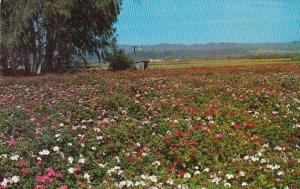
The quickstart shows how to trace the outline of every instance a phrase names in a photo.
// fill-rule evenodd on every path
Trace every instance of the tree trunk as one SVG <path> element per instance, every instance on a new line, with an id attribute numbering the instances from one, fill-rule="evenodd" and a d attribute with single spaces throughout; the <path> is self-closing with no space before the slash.
<path id="1" fill-rule="evenodd" d="M 8 52 L 6 48 L 6 47 L 3 46 L 5 45 L 0 44 L 0 64 L 2 67 L 2 71 L 4 75 L 8 75 L 10 74 L 8 66 Z"/>
<path id="2" fill-rule="evenodd" d="M 54 71 L 53 61 L 54 53 L 54 49 L 55 45 L 54 40 L 54 35 L 51 30 L 47 30 L 47 41 L 46 46 L 45 63 L 45 70 L 42 72 L 46 73 L 50 73 Z"/>
<path id="3" fill-rule="evenodd" d="M 27 51 L 25 51 L 24 60 L 25 71 L 25 75 L 31 75 L 31 68 L 29 60 L 29 52 Z"/>

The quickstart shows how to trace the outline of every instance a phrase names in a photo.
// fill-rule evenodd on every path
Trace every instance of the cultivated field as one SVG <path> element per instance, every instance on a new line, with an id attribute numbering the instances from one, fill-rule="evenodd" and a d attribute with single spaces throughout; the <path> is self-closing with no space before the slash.
<path id="1" fill-rule="evenodd" d="M 142 72 L 88 72 L 71 75 L 49 75 L 41 77 L 21 78 L 0 78 L 0 182 L 0 188 L 62 188 L 211 188 L 283 188 L 298 189 L 300 185 L 300 64 L 273 64 L 264 65 L 260 64 L 227 66 L 209 66 L 191 69 L 155 69 Z"/>
<path id="2" fill-rule="evenodd" d="M 282 58 L 278 59 L 223 59 L 201 60 L 195 60 L 191 59 L 191 60 L 186 59 L 182 60 L 151 60 L 149 64 L 149 69 L 154 69 L 185 68 L 195 68 L 206 67 L 227 66 L 251 66 L 255 65 L 276 64 L 299 64 L 300 62 L 300 61 L 294 61 L 289 58 Z M 100 64 L 96 63 L 91 65 L 87 67 L 92 70 L 107 70 L 108 68 L 108 64 L 104 64 L 98 65 Z"/>

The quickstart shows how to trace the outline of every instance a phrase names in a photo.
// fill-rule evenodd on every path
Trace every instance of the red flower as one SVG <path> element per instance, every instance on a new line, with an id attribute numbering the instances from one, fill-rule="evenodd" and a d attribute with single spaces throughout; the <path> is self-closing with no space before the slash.
<path id="1" fill-rule="evenodd" d="M 186 137 L 192 137 L 192 133 L 188 131 L 187 133 L 186 131 Z"/>
<path id="2" fill-rule="evenodd" d="M 183 140 L 183 142 L 185 146 L 189 146 L 190 144 L 190 142 L 185 140 L 184 142 Z"/>
<path id="3" fill-rule="evenodd" d="M 240 129 L 241 125 L 239 123 L 235 123 L 232 127 L 235 129 Z"/>
<path id="4" fill-rule="evenodd" d="M 195 129 L 202 129 L 202 125 L 198 124 L 196 124 L 195 127 Z"/>
<path id="5" fill-rule="evenodd" d="M 179 174 L 180 177 L 184 177 L 185 173 L 184 171 L 180 171 Z"/>
<path id="6" fill-rule="evenodd" d="M 172 165 L 168 165 L 167 170 L 168 168 L 168 172 L 173 172 L 174 168 L 174 166 Z"/>
<path id="7" fill-rule="evenodd" d="M 179 165 L 184 163 L 184 159 L 180 157 L 178 158 L 177 158 L 176 162 L 178 163 L 176 164 L 180 164 Z"/>
<path id="8" fill-rule="evenodd" d="M 196 146 L 197 144 L 198 143 L 194 140 L 193 139 L 190 143 L 190 145 Z"/>
<path id="9" fill-rule="evenodd" d="M 129 156 L 128 159 L 130 161 L 134 161 L 135 159 L 135 157 L 131 156 Z"/>
<path id="10" fill-rule="evenodd" d="M 172 146 L 172 152 L 175 153 L 176 153 L 178 149 L 175 145 L 173 148 Z"/>
<path id="11" fill-rule="evenodd" d="M 196 156 L 197 158 L 197 151 L 192 151 L 190 154 L 190 156 L 195 158 Z"/>
<path id="12" fill-rule="evenodd" d="M 178 130 L 175 131 L 175 136 L 179 137 L 181 134 L 182 133 Z"/>
<path id="13" fill-rule="evenodd" d="M 196 115 L 197 111 L 197 109 L 193 108 L 191 108 L 191 111 L 190 109 L 192 117 L 194 117 Z"/>
<path id="14" fill-rule="evenodd" d="M 251 122 L 246 122 L 245 121 L 244 126 L 249 127 L 255 127 L 257 125 L 255 123 Z"/>

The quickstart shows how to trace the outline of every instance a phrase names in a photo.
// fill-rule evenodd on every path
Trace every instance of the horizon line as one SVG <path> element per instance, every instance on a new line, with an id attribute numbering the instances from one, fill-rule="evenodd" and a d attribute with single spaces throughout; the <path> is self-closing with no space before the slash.
<path id="1" fill-rule="evenodd" d="M 280 44 L 289 43 L 300 42 L 300 40 L 291 40 L 293 41 L 271 42 L 217 42 L 199 43 L 164 43 L 166 42 L 162 43 L 144 44 L 132 44 L 126 43 L 118 44 L 118 46 L 122 45 L 135 46 L 147 46 L 164 45 L 185 45 L 189 46 L 196 45 L 201 45 L 218 44 Z"/>

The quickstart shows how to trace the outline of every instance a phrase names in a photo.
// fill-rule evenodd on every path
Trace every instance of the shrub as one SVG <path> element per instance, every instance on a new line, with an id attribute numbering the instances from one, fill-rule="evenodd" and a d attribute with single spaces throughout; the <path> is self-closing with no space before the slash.
<path id="1" fill-rule="evenodd" d="M 109 69 L 112 71 L 120 71 L 127 70 L 131 68 L 132 68 L 133 62 L 133 60 L 125 54 L 123 50 L 116 50 L 115 52 L 111 54 L 108 58 L 108 60 L 110 63 Z"/>

